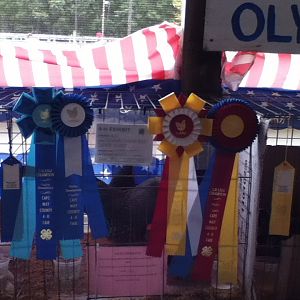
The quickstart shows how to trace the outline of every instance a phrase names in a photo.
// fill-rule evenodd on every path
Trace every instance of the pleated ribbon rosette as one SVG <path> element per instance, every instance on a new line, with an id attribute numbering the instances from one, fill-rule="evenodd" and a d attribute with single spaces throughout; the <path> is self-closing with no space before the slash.
<path id="1" fill-rule="evenodd" d="M 32 95 L 24 92 L 12 110 L 22 115 L 17 121 L 21 134 L 26 138 L 32 136 L 30 149 L 23 182 L 22 197 L 21 205 L 19 206 L 11 251 L 11 255 L 18 258 L 29 259 L 34 240 L 37 250 L 37 259 L 56 259 L 60 249 L 64 258 L 74 258 L 82 255 L 80 240 L 83 236 L 83 215 L 84 211 L 89 214 L 92 233 L 95 238 L 106 236 L 108 232 L 101 202 L 98 193 L 96 179 L 94 175 L 87 141 L 85 135 L 93 121 L 93 112 L 84 98 L 74 95 L 67 95 L 50 88 L 34 88 Z"/>
<path id="2" fill-rule="evenodd" d="M 149 117 L 149 129 L 151 133 L 156 134 L 156 139 L 161 141 L 159 148 L 167 157 L 161 182 L 155 211 L 151 226 L 147 250 L 147 254 L 151 256 L 160 256 L 165 248 L 169 255 L 182 256 L 196 256 L 195 260 L 187 259 L 190 268 L 192 263 L 191 275 L 194 280 L 210 281 L 213 262 L 217 254 L 223 216 L 236 154 L 251 145 L 258 132 L 258 121 L 255 113 L 246 102 L 236 99 L 227 99 L 221 101 L 210 109 L 207 114 L 203 114 L 205 101 L 192 93 L 187 99 L 182 96 L 179 100 L 173 93 L 159 100 L 163 110 L 158 112 L 158 117 Z M 206 204 L 203 213 L 201 208 L 193 156 L 199 154 L 203 150 L 201 141 L 209 140 L 216 149 L 213 159 L 214 161 L 209 180 L 205 185 L 207 188 L 206 199 L 200 199 Z M 185 260 L 180 260 L 181 267 Z"/>
<path id="3" fill-rule="evenodd" d="M 203 147 L 201 141 L 201 137 L 210 135 L 212 128 L 212 119 L 200 118 L 199 115 L 203 109 L 206 102 L 196 95 L 192 94 L 187 98 L 182 97 L 178 99 L 173 92 L 160 100 L 161 109 L 157 111 L 158 117 L 149 117 L 149 129 L 151 133 L 156 135 L 155 140 L 160 140 L 161 142 L 158 149 L 167 156 L 163 174 L 156 208 L 151 226 L 149 241 L 147 250 L 147 254 L 153 256 L 160 256 L 165 246 L 168 254 L 173 255 L 185 255 L 187 227 L 190 233 L 190 242 L 193 249 L 197 250 L 202 220 L 201 208 L 200 206 L 194 161 L 193 157 L 203 151 Z M 193 214 L 192 207 L 200 210 L 200 214 Z"/>
<path id="4" fill-rule="evenodd" d="M 213 106 L 208 113 L 208 117 L 213 119 L 212 134 L 209 140 L 216 149 L 216 155 L 214 164 L 214 168 L 211 179 L 205 211 L 203 217 L 203 222 L 197 255 L 192 272 L 192 279 L 209 282 L 211 279 L 211 273 L 214 260 L 218 253 L 218 247 L 226 201 L 228 195 L 233 168 L 236 154 L 251 145 L 255 138 L 258 132 L 258 122 L 256 114 L 246 102 L 238 99 L 225 99 Z"/>

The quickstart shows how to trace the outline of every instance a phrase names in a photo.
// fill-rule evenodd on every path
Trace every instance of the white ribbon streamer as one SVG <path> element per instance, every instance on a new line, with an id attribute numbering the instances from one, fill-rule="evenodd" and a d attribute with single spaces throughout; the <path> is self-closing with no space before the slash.
<path id="1" fill-rule="evenodd" d="M 196 256 L 197 254 L 200 237 L 202 226 L 203 219 L 202 215 L 202 211 L 200 202 L 199 191 L 197 180 L 195 165 L 193 156 L 189 161 L 189 170 L 188 193 L 188 201 L 187 205 L 188 221 L 188 228 L 190 244 L 192 256 Z"/>

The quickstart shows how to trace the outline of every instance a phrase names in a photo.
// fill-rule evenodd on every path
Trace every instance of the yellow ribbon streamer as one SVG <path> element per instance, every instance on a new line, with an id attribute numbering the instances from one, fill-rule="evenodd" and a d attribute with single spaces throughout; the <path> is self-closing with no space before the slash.
<path id="1" fill-rule="evenodd" d="M 185 255 L 186 241 L 187 212 L 188 181 L 189 163 L 189 158 L 187 154 L 183 153 L 179 160 L 180 166 L 177 182 L 174 187 L 174 182 L 170 182 L 169 187 L 173 185 L 174 189 L 174 194 L 170 193 L 170 198 L 168 198 L 172 200 L 168 222 L 166 240 L 166 250 L 169 255 Z M 170 166 L 174 163 L 176 159 L 173 161 L 170 161 Z"/>
<path id="2" fill-rule="evenodd" d="M 231 180 L 227 197 L 226 204 L 222 224 L 220 238 L 219 243 L 218 266 L 218 284 L 237 284 L 238 262 L 238 190 L 238 159 L 239 155 L 237 153 L 235 160 Z"/>
<path id="3" fill-rule="evenodd" d="M 175 192 L 178 179 L 180 172 L 181 164 L 181 160 L 177 157 L 170 157 L 168 180 L 168 209 L 167 220 L 169 220 L 172 204 Z"/>
<path id="4" fill-rule="evenodd" d="M 277 235 L 288 236 L 290 231 L 291 207 L 292 205 L 293 189 L 295 170 L 295 168 L 286 161 L 284 161 L 275 168 L 274 175 L 273 183 L 272 202 L 272 208 L 269 226 L 269 235 Z"/>

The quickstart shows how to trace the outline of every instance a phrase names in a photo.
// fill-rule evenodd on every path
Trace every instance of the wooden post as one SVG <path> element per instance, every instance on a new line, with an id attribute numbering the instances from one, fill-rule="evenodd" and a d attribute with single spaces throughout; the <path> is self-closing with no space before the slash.
<path id="1" fill-rule="evenodd" d="M 185 28 L 184 29 L 183 54 L 183 62 L 181 78 L 182 78 L 182 89 L 184 93 L 188 94 L 192 92 L 197 94 L 202 97 L 206 97 L 211 98 L 220 97 L 222 93 L 220 76 L 221 70 L 221 52 L 209 52 L 203 50 L 203 41 L 204 25 L 206 0 L 186 0 Z"/>

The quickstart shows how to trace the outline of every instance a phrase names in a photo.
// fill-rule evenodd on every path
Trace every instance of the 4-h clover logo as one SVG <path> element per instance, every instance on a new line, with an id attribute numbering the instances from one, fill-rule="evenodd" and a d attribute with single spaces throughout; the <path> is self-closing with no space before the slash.
<path id="1" fill-rule="evenodd" d="M 40 236 L 42 240 L 51 240 L 52 238 L 52 230 L 50 229 L 42 229 L 41 232 Z"/>
<path id="2" fill-rule="evenodd" d="M 205 246 L 202 248 L 201 255 L 204 256 L 209 257 L 213 254 L 213 250 L 211 246 Z"/>

